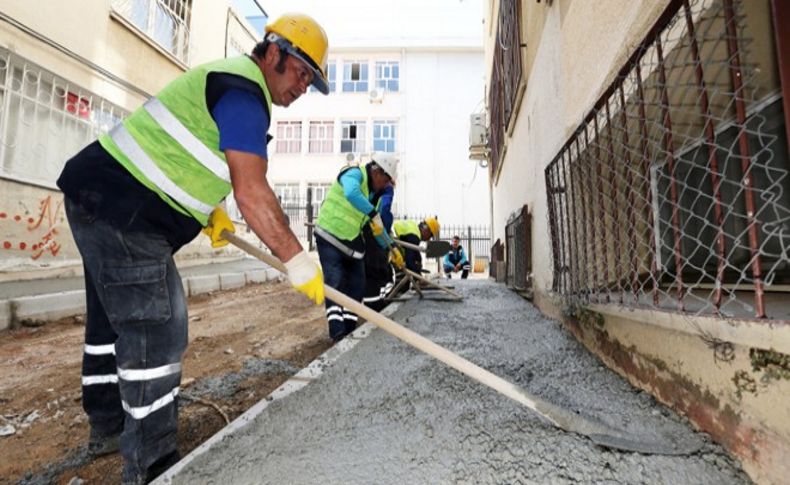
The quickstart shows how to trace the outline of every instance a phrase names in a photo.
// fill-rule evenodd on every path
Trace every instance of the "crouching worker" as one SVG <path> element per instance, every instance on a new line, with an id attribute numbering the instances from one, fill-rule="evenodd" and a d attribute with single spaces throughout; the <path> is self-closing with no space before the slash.
<path id="1" fill-rule="evenodd" d="M 379 245 L 395 258 L 396 262 L 403 261 L 400 253 L 391 248 L 391 241 L 385 232 L 383 220 L 370 201 L 382 193 L 391 183 L 396 173 L 396 160 L 390 157 L 374 154 L 365 166 L 352 162 L 342 168 L 321 206 L 315 230 L 317 248 L 326 284 L 357 301 L 362 302 L 365 289 L 365 242 L 362 234 L 364 225 L 369 223 L 371 232 Z M 356 328 L 358 318 L 356 314 L 327 298 L 325 304 L 330 338 L 338 342 Z"/>
<path id="2" fill-rule="evenodd" d="M 449 280 L 452 276 L 452 274 L 461 271 L 461 279 L 467 279 L 471 267 L 464 250 L 460 244 L 460 239 L 457 235 L 453 237 L 451 249 L 444 257 L 443 262 L 443 267 L 445 275 Z"/>

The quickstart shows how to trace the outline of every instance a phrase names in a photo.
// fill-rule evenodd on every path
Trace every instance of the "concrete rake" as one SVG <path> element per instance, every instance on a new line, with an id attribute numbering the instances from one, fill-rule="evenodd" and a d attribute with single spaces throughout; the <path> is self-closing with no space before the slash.
<path id="1" fill-rule="evenodd" d="M 703 445 L 700 441 L 688 440 L 682 444 L 668 439 L 661 441 L 636 439 L 599 421 L 584 417 L 545 401 L 531 394 L 514 384 L 484 369 L 420 335 L 402 326 L 385 316 L 369 308 L 331 287 L 325 286 L 326 297 L 356 313 L 375 325 L 413 347 L 431 356 L 482 384 L 522 404 L 541 416 L 560 429 L 588 437 L 595 443 L 603 447 L 647 454 L 680 455 L 693 453 Z M 286 268 L 277 258 L 257 248 L 241 238 L 224 230 L 221 236 L 246 252 L 284 273 Z"/>

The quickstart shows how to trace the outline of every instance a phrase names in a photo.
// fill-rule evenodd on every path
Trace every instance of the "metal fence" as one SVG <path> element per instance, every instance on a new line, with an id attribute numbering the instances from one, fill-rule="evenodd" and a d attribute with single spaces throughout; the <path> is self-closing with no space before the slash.
<path id="1" fill-rule="evenodd" d="M 665 12 L 545 172 L 552 244 L 553 290 L 576 302 L 618 302 L 625 305 L 670 309 L 688 313 L 777 318 L 780 302 L 788 300 L 781 287 L 790 282 L 790 197 L 785 119 L 780 92 L 766 93 L 758 74 L 774 69 L 773 65 L 760 65 L 748 50 L 752 40 L 745 35 L 745 4 L 734 0 L 671 1 Z"/>
<path id="2" fill-rule="evenodd" d="M 522 209 L 513 214 L 506 225 L 506 280 L 507 286 L 517 291 L 526 292 L 531 289 L 532 272 L 531 263 L 531 216 L 528 211 L 526 204 Z"/>
<path id="3" fill-rule="evenodd" d="M 445 224 L 440 221 L 440 240 L 451 242 L 453 236 L 458 236 L 470 262 L 474 266 L 475 260 L 484 260 L 487 266 L 489 259 L 489 249 L 491 245 L 491 229 L 489 225 Z M 395 219 L 404 219 L 418 221 L 422 220 L 429 215 L 422 214 L 420 215 L 395 215 Z"/>

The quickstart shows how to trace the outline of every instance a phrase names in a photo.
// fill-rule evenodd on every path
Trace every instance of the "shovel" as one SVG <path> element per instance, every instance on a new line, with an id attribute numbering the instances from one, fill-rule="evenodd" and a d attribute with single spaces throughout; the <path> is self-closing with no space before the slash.
<path id="1" fill-rule="evenodd" d="M 586 418 L 552 404 L 532 395 L 516 385 L 484 369 L 420 335 L 398 324 L 392 320 L 329 286 L 325 286 L 325 296 L 338 304 L 343 306 L 409 345 L 431 356 L 475 380 L 529 408 L 558 428 L 589 437 L 595 443 L 603 447 L 649 454 L 679 455 L 692 453 L 701 447 L 701 443 L 680 444 L 669 442 L 652 442 L 633 439 L 601 422 Z M 232 233 L 223 230 L 222 237 L 244 251 L 268 264 L 282 273 L 286 272 L 284 265 L 275 257 L 265 252 Z"/>
<path id="2" fill-rule="evenodd" d="M 421 245 L 417 245 L 397 239 L 392 240 L 397 244 L 405 248 L 426 253 L 427 258 L 435 258 L 442 257 L 450 251 L 451 247 L 451 243 L 447 241 L 427 241 L 425 247 Z"/>

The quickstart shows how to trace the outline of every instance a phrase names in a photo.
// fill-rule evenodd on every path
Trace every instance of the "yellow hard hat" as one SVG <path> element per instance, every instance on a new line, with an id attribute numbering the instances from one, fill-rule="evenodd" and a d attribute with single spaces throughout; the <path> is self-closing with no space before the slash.
<path id="1" fill-rule="evenodd" d="M 434 239 L 439 239 L 440 225 L 437 219 L 433 217 L 428 217 L 424 219 L 424 222 L 428 227 Z"/>
<path id="2" fill-rule="evenodd" d="M 328 94 L 329 90 L 326 77 L 328 46 L 328 38 L 322 27 L 312 17 L 302 14 L 288 13 L 283 15 L 270 24 L 266 25 L 265 30 L 267 40 L 277 43 L 289 53 L 305 62 L 312 70 L 314 75 L 312 84 L 323 94 Z"/>

